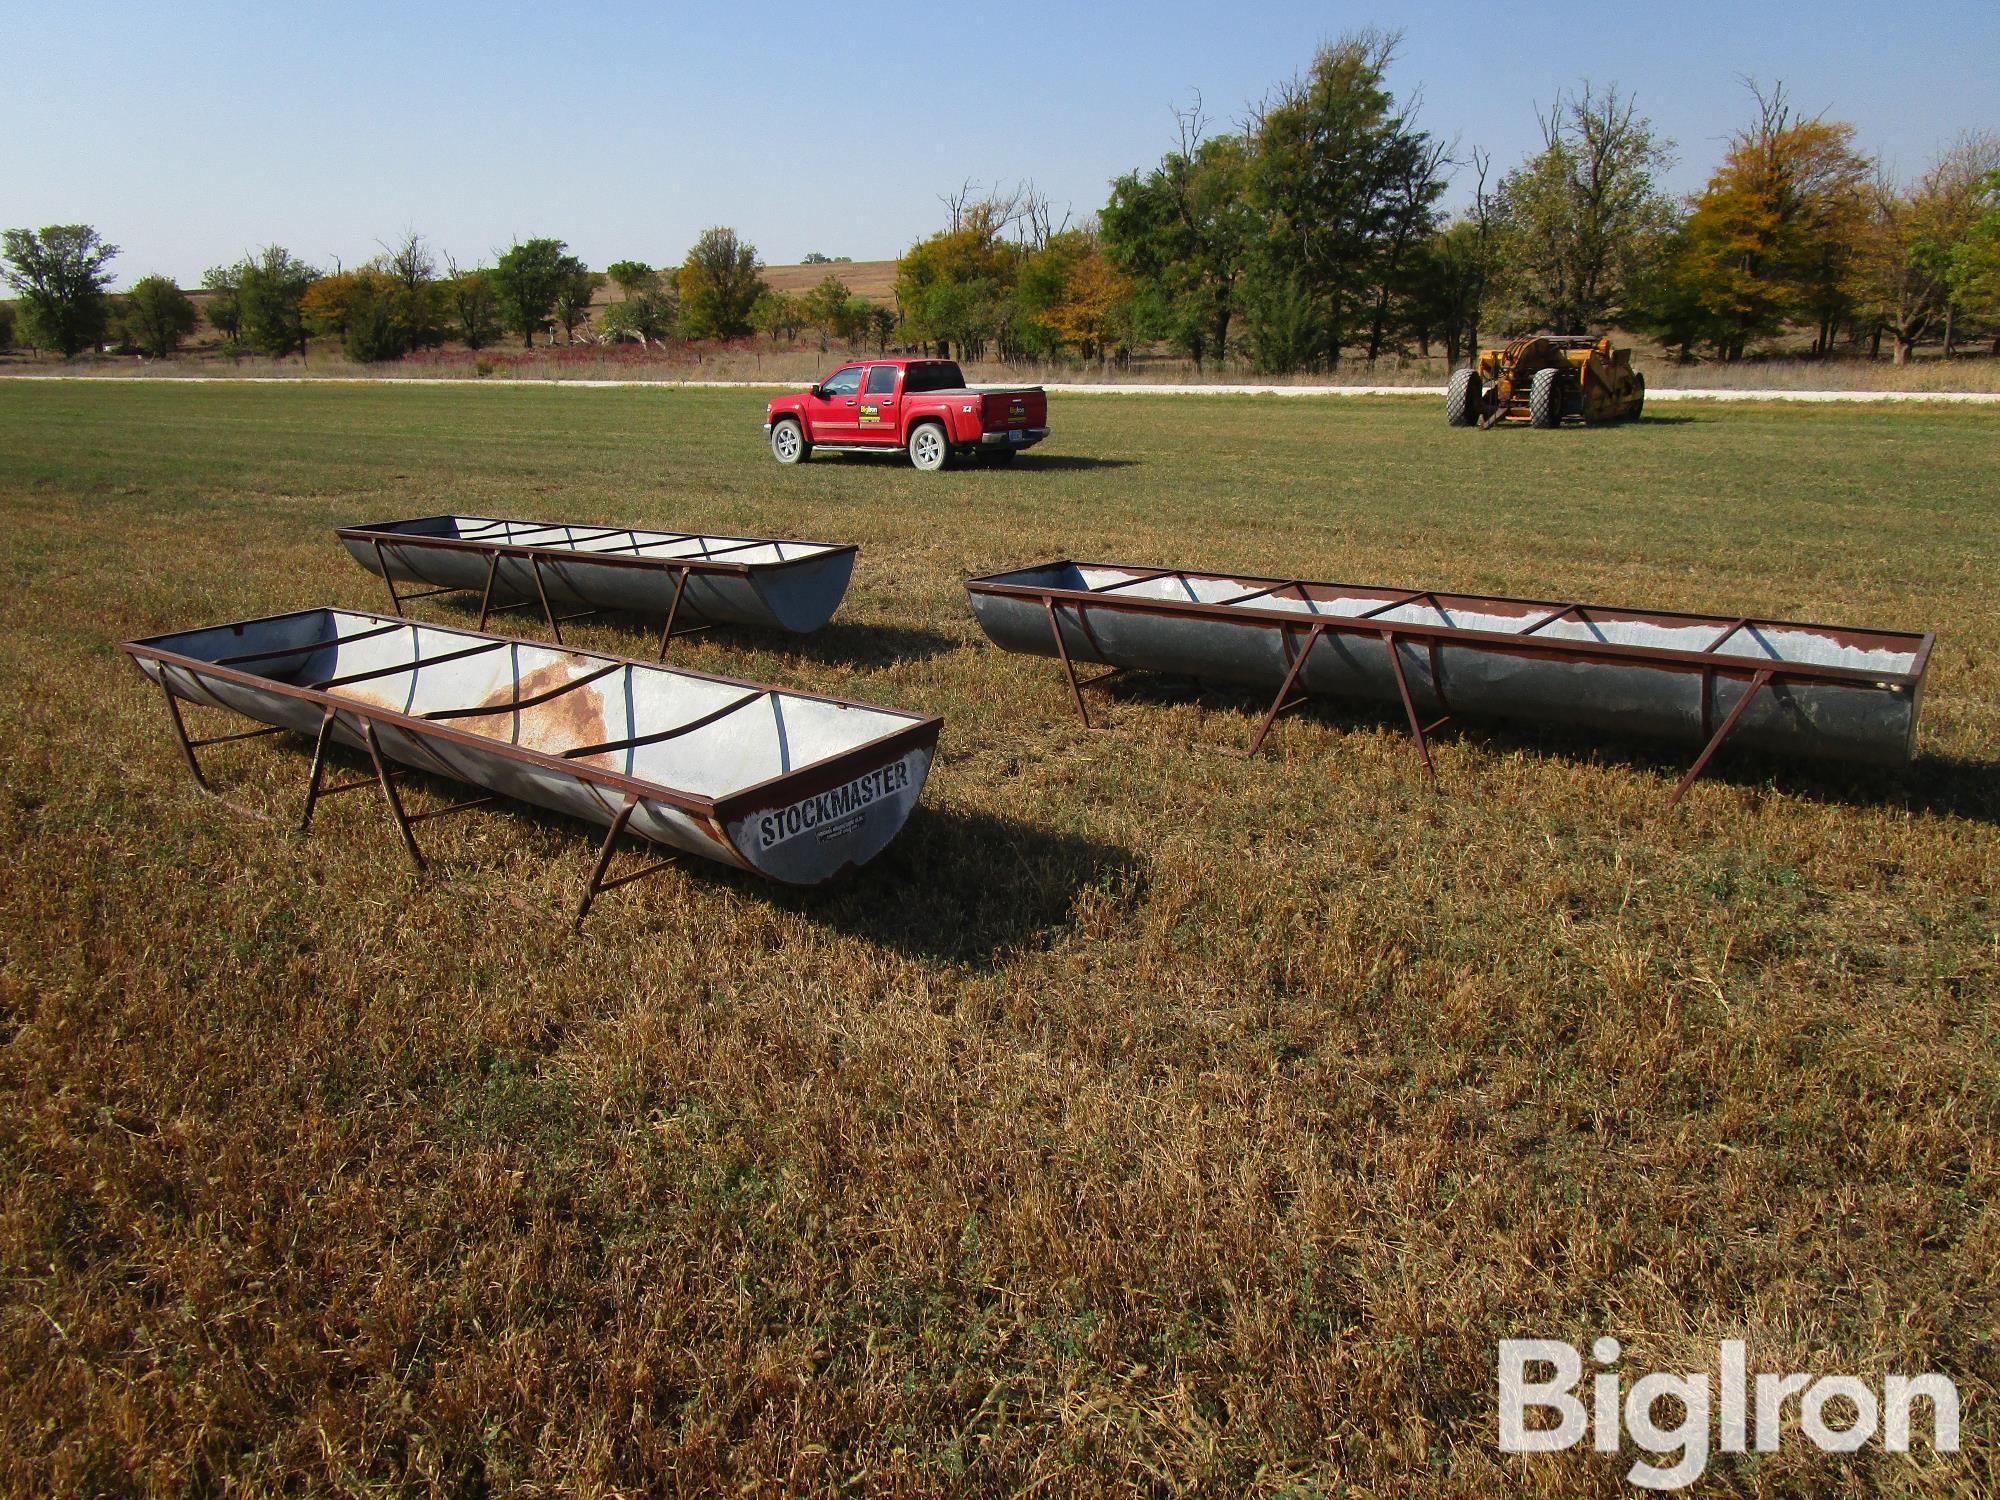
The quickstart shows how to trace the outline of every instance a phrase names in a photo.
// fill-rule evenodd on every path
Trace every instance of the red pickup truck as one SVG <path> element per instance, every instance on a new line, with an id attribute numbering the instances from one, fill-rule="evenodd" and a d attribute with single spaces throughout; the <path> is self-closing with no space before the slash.
<path id="1" fill-rule="evenodd" d="M 779 464 L 803 463 L 817 446 L 860 451 L 906 451 L 916 469 L 930 471 L 942 470 L 955 455 L 976 455 L 990 463 L 1004 463 L 1047 436 L 1047 396 L 1040 387 L 970 389 L 957 362 L 928 358 L 884 358 L 843 364 L 806 393 L 770 401 L 763 429 Z"/>

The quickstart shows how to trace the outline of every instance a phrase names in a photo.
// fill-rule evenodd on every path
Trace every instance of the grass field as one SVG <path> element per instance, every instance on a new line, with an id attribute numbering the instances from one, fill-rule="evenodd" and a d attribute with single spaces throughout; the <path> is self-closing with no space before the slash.
<path id="1" fill-rule="evenodd" d="M 1688 409 L 1605 432 L 1450 432 L 1433 401 L 1063 399 L 1050 443 L 1009 470 L 919 476 L 900 463 L 831 459 L 780 471 L 760 447 L 758 398 L 714 391 L 0 385 L 0 839 L 0 1485 L 18 1492 L 477 1493 L 1619 1494 L 1633 1454 L 1499 1455 L 1494 1356 L 1500 1337 L 1621 1338 L 1627 1370 L 1712 1370 L 1718 1338 L 1747 1338 L 1752 1369 L 1951 1374 L 1966 1402 L 1959 1456 L 1782 1453 L 1712 1460 L 1709 1493 L 1990 1494 L 2000 1482 L 2000 941 L 1992 899 L 2000 881 L 2000 515 L 1990 414 L 1936 409 Z M 685 664 L 944 714 L 946 732 L 922 808 L 885 856 L 836 889 L 793 895 L 701 867 L 608 895 L 577 939 L 566 922 L 597 841 L 584 826 L 503 809 L 423 825 L 435 872 L 411 873 L 377 802 L 341 797 L 294 836 L 307 747 L 285 739 L 209 751 L 215 782 L 252 820 L 197 795 L 119 638 L 323 602 L 385 607 L 329 527 L 453 509 L 854 540 L 864 551 L 837 624 L 806 643 L 715 633 L 675 645 Z M 1400 724 L 1371 708 L 1323 706 L 1286 718 L 1253 763 L 1188 748 L 1242 741 L 1260 704 L 1157 679 L 1106 694 L 1102 736 L 1075 725 L 1054 664 L 989 650 L 964 605 L 964 576 L 1061 554 L 1938 630 L 1915 767 L 1901 777 L 1726 758 L 1671 820 L 1658 815 L 1685 756 L 1510 725 L 1444 732 L 1432 796 Z M 643 655 L 645 624 L 589 622 L 582 643 Z"/>

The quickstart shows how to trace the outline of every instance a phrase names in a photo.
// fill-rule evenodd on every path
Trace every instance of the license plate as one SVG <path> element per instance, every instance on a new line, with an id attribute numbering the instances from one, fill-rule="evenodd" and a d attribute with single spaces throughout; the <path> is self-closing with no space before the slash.
<path id="1" fill-rule="evenodd" d="M 1009 441 L 1016 443 L 1024 442 L 1026 438 L 1026 434 L 1024 431 L 1017 430 L 1009 432 Z"/>

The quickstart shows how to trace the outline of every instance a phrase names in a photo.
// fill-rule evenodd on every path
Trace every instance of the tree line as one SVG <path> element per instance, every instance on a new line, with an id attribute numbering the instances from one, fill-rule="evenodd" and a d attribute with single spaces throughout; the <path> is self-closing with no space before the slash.
<path id="1" fill-rule="evenodd" d="M 1271 374 L 1323 368 L 1409 349 L 1465 363 L 1488 335 L 1621 329 L 1654 334 L 1681 355 L 1741 359 L 1761 342 L 1802 329 L 1819 355 L 1844 344 L 1905 362 L 1922 339 L 1941 335 L 1947 356 L 1975 334 L 2000 353 L 2000 140 L 1985 132 L 1961 138 L 1914 181 L 1903 182 L 1857 148 L 1853 125 L 1798 113 L 1782 88 L 1749 87 L 1751 112 L 1702 192 L 1678 202 L 1660 187 L 1675 151 L 1627 94 L 1585 86 L 1562 93 L 1540 118 L 1541 149 L 1495 179 L 1489 155 L 1437 139 L 1385 82 L 1398 37 L 1371 29 L 1322 48 L 1302 75 L 1276 89 L 1233 131 L 1213 134 L 1199 104 L 1176 113 L 1176 138 L 1155 167 L 1119 176 L 1094 221 L 1051 231 L 1046 205 L 1031 188 L 970 202 L 948 198 L 947 224 L 900 259 L 897 292 L 908 335 L 974 356 L 1101 355 L 1164 342 L 1198 364 L 1238 355 Z M 1455 177 L 1468 189 L 1466 206 L 1448 214 L 1440 204 Z"/>
<path id="2" fill-rule="evenodd" d="M 533 238 L 465 269 L 411 232 L 361 267 L 321 269 L 279 245 L 204 274 L 207 319 L 228 343 L 282 357 L 333 337 L 352 360 L 378 361 L 454 340 L 475 351 L 507 337 L 650 343 L 766 334 L 776 341 L 921 346 L 964 357 L 1105 359 L 1164 344 L 1200 365 L 1238 357 L 1264 373 L 1312 371 L 1409 350 L 1463 364 L 1490 338 L 1529 331 L 1651 333 L 1686 359 L 1701 351 L 1728 362 L 1788 335 L 1823 355 L 1845 347 L 1906 362 L 1921 342 L 1938 338 L 1947 357 L 1975 338 L 2000 353 L 2000 137 L 1964 136 L 1906 182 L 1858 149 L 1852 124 L 1799 113 L 1782 88 L 1750 87 L 1747 116 L 1703 190 L 1683 202 L 1661 189 L 1675 152 L 1627 94 L 1581 85 L 1540 114 L 1540 149 L 1496 178 L 1488 154 L 1437 139 L 1386 83 L 1399 38 L 1369 29 L 1321 48 L 1302 74 L 1271 91 L 1233 131 L 1214 132 L 1199 102 L 1175 114 L 1175 136 L 1156 166 L 1117 177 L 1099 213 L 1074 226 L 1029 185 L 1007 193 L 966 184 L 944 198 L 945 224 L 898 259 L 894 309 L 857 297 L 833 271 L 803 297 L 773 291 L 754 248 L 726 226 L 705 230 L 676 268 L 623 259 L 596 274 L 555 238 Z M 168 278 L 150 275 L 113 297 L 107 265 L 118 252 L 87 225 L 5 231 L 4 260 L 22 315 L 0 304 L 0 349 L 15 337 L 67 356 L 108 342 L 170 355 L 198 324 L 194 302 Z M 1456 180 L 1465 206 L 1440 206 Z M 607 279 L 620 296 L 595 307 Z"/>
<path id="3" fill-rule="evenodd" d="M 896 316 L 850 293 L 833 272 L 803 298 L 776 294 L 766 285 L 755 248 L 725 226 L 704 231 L 678 267 L 659 269 L 639 260 L 622 260 L 594 273 L 557 238 L 534 238 L 515 244 L 487 266 L 461 267 L 412 231 L 359 268 L 322 270 L 279 244 L 204 274 L 207 321 L 228 344 L 277 357 L 305 353 L 312 338 L 336 338 L 348 358 L 372 363 L 453 341 L 478 351 L 511 334 L 532 348 L 536 338 L 653 344 L 672 338 L 726 340 L 761 330 L 791 338 L 811 327 L 826 339 L 873 337 L 885 347 Z M 5 278 L 20 297 L 20 338 L 67 357 L 112 343 L 162 357 L 175 353 L 200 322 L 194 299 L 167 277 L 148 274 L 121 295 L 111 293 L 110 263 L 120 252 L 86 224 L 4 231 Z M 16 335 L 13 309 L 0 303 L 0 350 Z M 593 302 L 608 280 L 620 297 L 599 310 Z"/>

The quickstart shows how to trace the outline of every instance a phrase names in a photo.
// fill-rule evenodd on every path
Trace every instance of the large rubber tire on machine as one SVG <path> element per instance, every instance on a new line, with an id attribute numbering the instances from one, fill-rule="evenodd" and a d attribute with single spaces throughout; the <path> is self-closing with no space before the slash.
<path id="1" fill-rule="evenodd" d="M 1483 391 L 1476 371 L 1469 367 L 1452 373 L 1448 384 L 1446 403 L 1447 423 L 1453 427 L 1469 427 L 1477 422 L 1483 398 Z"/>
<path id="2" fill-rule="evenodd" d="M 1560 372 L 1553 368 L 1546 368 L 1533 373 L 1530 389 L 1530 418 L 1532 427 L 1543 429 L 1559 428 L 1562 421 L 1562 406 L 1560 386 Z"/>
<path id="3" fill-rule="evenodd" d="M 1643 375 L 1635 373 L 1634 378 L 1636 393 L 1631 409 L 1627 416 L 1627 420 L 1636 421 L 1640 419 L 1643 412 L 1645 396 L 1645 383 Z"/>
<path id="4" fill-rule="evenodd" d="M 790 466 L 804 462 L 811 455 L 812 445 L 805 438 L 800 424 L 795 419 L 785 418 L 774 424 L 769 441 L 773 456 L 782 465 Z"/>
<path id="5" fill-rule="evenodd" d="M 913 467 L 924 472 L 937 472 L 946 468 L 950 455 L 950 447 L 943 428 L 939 423 L 927 421 L 919 424 L 910 434 L 908 441 L 908 451 Z"/>

